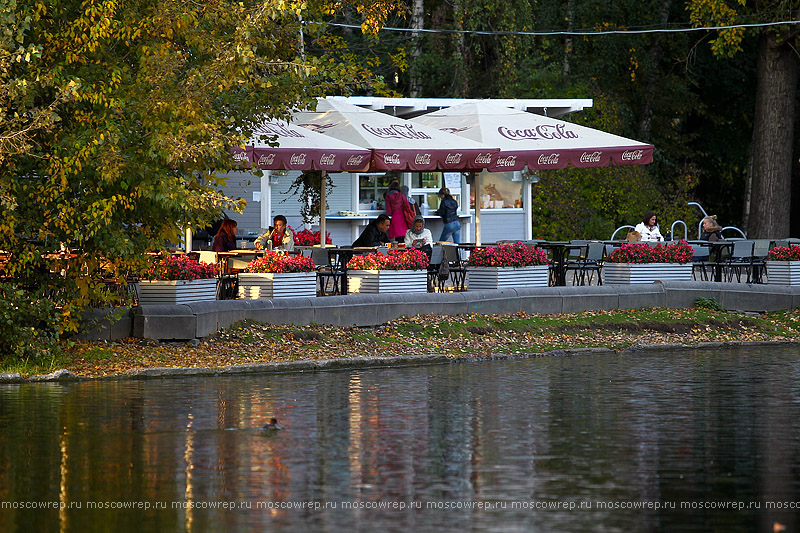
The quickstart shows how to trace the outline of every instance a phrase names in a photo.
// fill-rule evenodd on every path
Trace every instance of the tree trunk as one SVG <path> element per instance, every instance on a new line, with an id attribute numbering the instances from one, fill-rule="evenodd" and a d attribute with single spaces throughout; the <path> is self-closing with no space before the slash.
<path id="1" fill-rule="evenodd" d="M 790 44 L 780 38 L 776 32 L 765 31 L 760 35 L 757 65 L 757 82 L 753 132 L 750 148 L 749 167 L 752 190 L 749 217 L 744 221 L 749 238 L 781 238 L 789 236 L 790 219 L 792 151 L 798 69 L 796 55 Z"/>
<path id="2" fill-rule="evenodd" d="M 651 136 L 654 98 L 658 91 L 658 84 L 661 72 L 659 66 L 661 60 L 663 48 L 661 34 L 655 34 L 652 41 L 649 51 L 650 58 L 648 68 L 648 74 L 646 75 L 644 97 L 640 111 L 640 117 L 638 131 L 638 140 L 646 142 L 649 142 Z M 662 0 L 659 6 L 658 19 L 659 23 L 666 25 L 668 21 L 672 0 Z"/>
<path id="3" fill-rule="evenodd" d="M 564 75 L 568 76 L 570 72 L 570 66 L 569 57 L 572 51 L 573 45 L 572 35 L 566 35 L 564 42 L 564 51 L 562 69 Z M 566 17 L 568 22 L 567 31 L 573 31 L 573 23 L 575 7 L 575 0 L 568 0 L 567 7 L 567 13 Z"/>
<path id="4" fill-rule="evenodd" d="M 422 49 L 422 43 L 419 31 L 412 31 L 413 47 L 411 52 L 410 71 L 409 96 L 415 98 L 419 96 L 421 89 L 421 82 L 419 76 L 417 61 L 421 55 Z M 412 14 L 412 26 L 415 30 L 424 28 L 424 0 L 414 0 Z"/>

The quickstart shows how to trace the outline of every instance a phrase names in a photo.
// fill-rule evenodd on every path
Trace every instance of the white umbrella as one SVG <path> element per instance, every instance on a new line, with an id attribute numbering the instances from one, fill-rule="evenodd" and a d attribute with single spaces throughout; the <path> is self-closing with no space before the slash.
<path id="1" fill-rule="evenodd" d="M 492 165 L 498 149 L 432 128 L 386 114 L 358 107 L 336 98 L 319 99 L 315 112 L 301 112 L 294 115 L 291 122 L 318 132 L 371 150 L 373 155 L 370 170 L 395 170 L 420 171 L 443 170 L 479 170 Z"/>
<path id="2" fill-rule="evenodd" d="M 521 170 L 526 166 L 530 169 L 559 169 L 571 165 L 575 167 L 593 167 L 614 165 L 647 164 L 652 162 L 653 145 L 640 142 L 591 128 L 486 102 L 472 102 L 449 107 L 414 118 L 411 122 L 435 128 L 492 146 L 498 146 L 501 151 L 488 171 L 508 171 Z"/>
<path id="3" fill-rule="evenodd" d="M 325 176 L 326 172 L 353 171 L 363 171 L 368 168 L 371 158 L 371 151 L 326 135 L 322 135 L 301 127 L 281 121 L 266 121 L 256 128 L 251 139 L 244 148 L 233 147 L 234 159 L 246 164 L 266 170 L 321 170 L 323 174 L 321 191 L 320 224 L 321 246 L 325 246 L 326 225 L 325 214 L 326 197 Z"/>
<path id="4" fill-rule="evenodd" d="M 500 151 L 488 171 L 517 171 L 527 167 L 531 169 L 560 169 L 571 165 L 576 168 L 614 165 L 647 164 L 652 162 L 653 146 L 591 128 L 506 107 L 489 102 L 481 101 L 461 104 L 435 111 L 410 120 L 415 123 L 432 127 L 492 146 L 500 146 Z M 480 203 L 476 198 L 476 242 L 480 243 Z M 480 174 L 476 174 L 476 191 L 480 191 Z"/>

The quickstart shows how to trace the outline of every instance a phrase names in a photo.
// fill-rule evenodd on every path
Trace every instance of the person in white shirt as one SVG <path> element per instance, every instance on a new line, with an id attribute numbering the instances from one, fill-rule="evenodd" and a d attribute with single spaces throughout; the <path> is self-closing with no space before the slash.
<path id="1" fill-rule="evenodd" d="M 660 232 L 657 222 L 657 218 L 656 214 L 649 210 L 643 217 L 642 221 L 635 228 L 636 232 L 640 233 L 642 241 L 664 241 L 664 239 Z"/>
<path id="2" fill-rule="evenodd" d="M 414 248 L 422 250 L 424 252 L 430 257 L 432 250 L 433 241 L 431 231 L 424 227 L 424 218 L 421 216 L 416 216 L 413 221 L 411 228 L 407 230 L 405 237 L 405 244 L 406 248 Z"/>

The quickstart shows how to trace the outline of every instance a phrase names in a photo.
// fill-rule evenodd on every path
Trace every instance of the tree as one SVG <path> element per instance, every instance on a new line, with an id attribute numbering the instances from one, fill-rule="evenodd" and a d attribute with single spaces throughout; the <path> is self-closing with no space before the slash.
<path id="1" fill-rule="evenodd" d="M 369 0 L 341 4 L 322 0 L 295 2 L 206 0 L 198 3 L 175 0 L 5 0 L 0 29 L 3 40 L 0 61 L 0 113 L 4 118 L 0 139 L 17 139 L 0 143 L 0 161 L 6 201 L 0 203 L 0 248 L 10 254 L 5 273 L 30 290 L 43 291 L 60 302 L 66 328 L 76 329 L 80 310 L 103 295 L 103 275 L 117 277 L 142 267 L 144 251 L 162 249 L 170 242 L 178 242 L 184 227 L 204 225 L 224 208 L 235 208 L 238 203 L 217 193 L 221 174 L 234 166 L 227 147 L 242 144 L 260 119 L 287 116 L 293 109 L 307 106 L 317 96 L 370 85 L 373 76 L 318 26 L 306 27 L 306 37 L 319 55 L 303 54 L 300 19 L 328 19 L 345 7 L 360 13 L 365 31 L 375 31 L 397 5 Z"/>
<path id="2" fill-rule="evenodd" d="M 784 24 L 758 30 L 757 79 L 752 135 L 750 144 L 745 202 L 743 209 L 744 226 L 751 237 L 787 237 L 790 230 L 792 172 L 795 113 L 795 101 L 797 97 L 798 58 L 795 44 L 800 28 L 799 24 Z M 776 22 L 783 20 L 797 20 L 800 10 L 796 2 L 784 0 L 772 1 L 764 0 L 755 2 L 750 9 L 743 3 L 731 5 L 721 0 L 690 0 L 688 4 L 693 21 L 731 24 L 746 15 L 749 21 Z M 740 52 L 747 31 L 740 27 L 719 30 L 719 36 L 711 42 L 712 49 L 718 56 L 729 57 Z"/>

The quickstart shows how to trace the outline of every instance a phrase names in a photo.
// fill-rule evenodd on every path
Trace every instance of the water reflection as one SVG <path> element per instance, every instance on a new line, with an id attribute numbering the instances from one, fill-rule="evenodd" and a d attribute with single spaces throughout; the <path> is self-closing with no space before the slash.
<path id="1" fill-rule="evenodd" d="M 0 530 L 40 529 L 49 531 L 144 530 L 338 530 L 371 528 L 500 531 L 561 530 L 625 531 L 660 530 L 770 531 L 775 520 L 797 531 L 796 509 L 767 509 L 768 502 L 800 503 L 800 360 L 797 348 L 717 352 L 554 358 L 364 371 L 153 381 L 95 382 L 66 385 L 17 385 L 0 387 L 0 503 Z M 274 415 L 285 429 L 267 433 L 257 429 Z M 19 508 L 34 503 L 54 506 L 48 510 Z M 733 503 L 749 509 L 706 509 Z"/>

